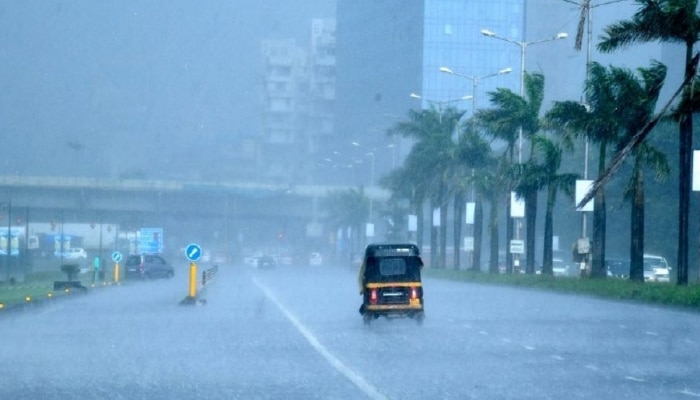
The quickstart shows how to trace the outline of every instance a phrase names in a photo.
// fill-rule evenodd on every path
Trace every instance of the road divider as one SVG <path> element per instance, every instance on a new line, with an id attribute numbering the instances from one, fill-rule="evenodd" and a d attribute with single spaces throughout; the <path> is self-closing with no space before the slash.
<path id="1" fill-rule="evenodd" d="M 203 270 L 199 290 L 197 286 L 197 264 L 193 260 L 190 264 L 189 283 L 189 287 L 188 296 L 183 299 L 180 303 L 182 305 L 187 305 L 206 304 L 206 299 L 201 297 L 203 291 L 215 278 L 218 272 L 218 265 L 214 265 L 213 267 Z"/>

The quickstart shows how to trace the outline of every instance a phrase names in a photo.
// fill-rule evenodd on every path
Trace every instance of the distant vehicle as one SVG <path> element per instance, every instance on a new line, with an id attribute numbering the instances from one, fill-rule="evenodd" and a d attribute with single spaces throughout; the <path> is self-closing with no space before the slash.
<path id="1" fill-rule="evenodd" d="M 575 269 L 570 265 L 562 260 L 563 259 L 555 258 L 551 261 L 553 261 L 553 276 L 562 276 L 564 277 L 575 276 Z"/>
<path id="2" fill-rule="evenodd" d="M 63 254 L 59 251 L 55 251 L 55 256 L 59 258 L 62 257 L 63 259 L 74 260 L 87 259 L 87 252 L 82 248 L 68 248 L 63 251 Z"/>
<path id="3" fill-rule="evenodd" d="M 606 264 L 607 276 L 615 278 L 628 279 L 630 270 L 630 261 L 621 259 L 606 259 L 605 264 Z"/>
<path id="4" fill-rule="evenodd" d="M 214 253 L 212 257 L 212 261 L 213 263 L 222 264 L 227 262 L 227 259 L 224 253 Z"/>
<path id="5" fill-rule="evenodd" d="M 661 256 L 648 254 L 644 254 L 643 258 L 644 272 L 644 280 L 650 282 L 670 282 L 670 268 L 665 258 Z"/>
<path id="6" fill-rule="evenodd" d="M 265 269 L 274 268 L 277 263 L 274 257 L 270 256 L 261 256 L 256 258 L 255 264 L 256 268 L 261 269 Z"/>
<path id="7" fill-rule="evenodd" d="M 170 278 L 174 276 L 174 269 L 164 258 L 159 255 L 129 255 L 125 263 L 125 275 L 126 279 L 142 279 L 165 278 Z"/>
<path id="8" fill-rule="evenodd" d="M 314 266 L 318 266 L 322 265 L 323 261 L 321 254 L 317 252 L 312 252 L 309 258 L 309 265 Z"/>

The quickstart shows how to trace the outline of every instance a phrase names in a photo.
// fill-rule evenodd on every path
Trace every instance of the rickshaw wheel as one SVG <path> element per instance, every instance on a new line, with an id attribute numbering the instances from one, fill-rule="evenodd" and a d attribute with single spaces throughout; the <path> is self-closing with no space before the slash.
<path id="1" fill-rule="evenodd" d="M 368 313 L 364 313 L 363 315 L 363 319 L 364 325 L 369 325 L 372 319 L 372 315 Z"/>
<path id="2" fill-rule="evenodd" d="M 422 326 L 425 317 L 423 312 L 421 312 L 421 313 L 415 316 L 415 317 L 417 324 L 417 325 Z"/>

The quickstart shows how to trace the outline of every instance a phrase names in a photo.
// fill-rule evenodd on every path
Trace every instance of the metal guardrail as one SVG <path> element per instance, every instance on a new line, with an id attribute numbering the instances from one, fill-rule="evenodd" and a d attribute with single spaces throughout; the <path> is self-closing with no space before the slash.
<path id="1" fill-rule="evenodd" d="M 202 288 L 204 287 L 211 282 L 215 278 L 217 273 L 218 273 L 218 265 L 214 265 L 214 266 L 210 268 L 203 271 L 202 274 L 202 280 L 201 284 Z"/>

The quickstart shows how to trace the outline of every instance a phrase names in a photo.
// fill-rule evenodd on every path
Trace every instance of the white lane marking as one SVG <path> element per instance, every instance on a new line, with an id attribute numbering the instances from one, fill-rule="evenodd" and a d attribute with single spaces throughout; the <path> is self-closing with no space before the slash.
<path id="1" fill-rule="evenodd" d="M 630 376 L 626 376 L 625 379 L 628 380 L 638 382 L 645 382 L 645 380 L 644 379 Z"/>
<path id="2" fill-rule="evenodd" d="M 260 288 L 268 299 L 274 303 L 285 316 L 297 329 L 317 352 L 332 366 L 349 380 L 369 397 L 374 400 L 388 400 L 388 398 L 379 392 L 378 389 L 365 380 L 362 376 L 351 369 L 344 364 L 320 343 L 320 341 L 274 296 L 270 291 L 253 277 L 253 283 Z"/>
<path id="3" fill-rule="evenodd" d="M 650 331 L 646 331 L 645 334 L 651 336 L 657 336 L 660 335 L 656 332 Z"/>
<path id="4" fill-rule="evenodd" d="M 488 336 L 488 332 L 481 330 L 483 331 L 479 331 L 480 334 L 484 336 Z"/>
<path id="5" fill-rule="evenodd" d="M 597 366 L 590 364 L 586 365 L 585 368 L 586 368 L 593 371 L 597 371 L 600 369 Z"/>
<path id="6" fill-rule="evenodd" d="M 693 392 L 687 389 L 684 389 L 679 391 L 680 390 L 673 391 L 673 392 L 686 395 L 693 397 L 697 397 L 700 398 L 700 393 Z"/>
<path id="7" fill-rule="evenodd" d="M 523 346 L 524 349 L 532 351 L 535 350 L 535 347 L 526 345 Z"/>
<path id="8" fill-rule="evenodd" d="M 564 359 L 564 357 L 557 355 L 552 355 L 551 358 L 559 361 L 563 361 Z"/>

